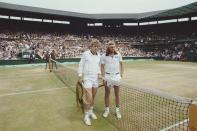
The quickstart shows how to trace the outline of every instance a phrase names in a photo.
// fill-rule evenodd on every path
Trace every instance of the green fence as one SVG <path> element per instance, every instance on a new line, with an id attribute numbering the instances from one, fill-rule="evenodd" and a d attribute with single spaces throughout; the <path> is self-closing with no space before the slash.
<path id="1" fill-rule="evenodd" d="M 29 64 L 29 60 L 27 59 L 22 59 L 18 60 L 0 60 L 0 65 L 16 65 L 25 64 Z M 146 57 L 123 57 L 124 60 L 134 60 L 145 59 L 149 60 L 147 59 L 158 59 L 160 58 Z M 64 59 L 59 59 L 56 61 L 63 62 L 79 62 L 80 58 L 68 58 Z M 35 64 L 38 63 L 45 63 L 45 60 L 41 59 L 35 59 L 33 63 Z"/>

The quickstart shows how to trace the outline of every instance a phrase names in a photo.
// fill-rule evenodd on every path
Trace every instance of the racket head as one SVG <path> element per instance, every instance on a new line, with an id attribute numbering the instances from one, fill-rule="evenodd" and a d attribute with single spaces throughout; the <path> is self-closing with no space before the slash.
<path id="1" fill-rule="evenodd" d="M 76 87 L 76 102 L 78 110 L 81 110 L 83 112 L 84 111 L 83 104 L 84 106 L 83 99 L 83 85 L 79 82 L 77 82 Z"/>

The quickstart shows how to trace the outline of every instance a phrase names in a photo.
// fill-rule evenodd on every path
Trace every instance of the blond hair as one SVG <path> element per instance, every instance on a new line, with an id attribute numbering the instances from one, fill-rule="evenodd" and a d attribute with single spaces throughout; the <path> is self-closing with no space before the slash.
<path id="1" fill-rule="evenodd" d="M 101 45 L 100 41 L 97 39 L 92 39 L 90 43 L 89 47 L 95 46 L 95 45 L 100 47 Z"/>
<path id="2" fill-rule="evenodd" d="M 107 47 L 114 46 L 115 46 L 115 42 L 114 41 L 110 41 L 107 43 Z"/>
<path id="3" fill-rule="evenodd" d="M 110 41 L 107 43 L 106 56 L 109 56 L 110 54 L 110 49 L 109 48 L 113 46 L 114 48 L 115 46 L 115 42 L 114 41 Z M 114 54 L 117 54 L 117 51 L 115 49 Z"/>

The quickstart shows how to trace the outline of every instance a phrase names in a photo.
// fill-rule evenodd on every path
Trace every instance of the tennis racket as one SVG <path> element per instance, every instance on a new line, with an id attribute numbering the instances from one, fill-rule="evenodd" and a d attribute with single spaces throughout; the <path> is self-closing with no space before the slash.
<path id="1" fill-rule="evenodd" d="M 84 107 L 84 102 L 83 97 L 84 89 L 82 83 L 81 83 L 78 81 L 76 85 L 76 100 L 78 112 L 80 109 L 83 113 L 84 112 L 84 108 L 83 105 Z M 104 86 L 104 85 L 102 80 L 99 81 L 99 87 L 98 85 L 99 88 Z"/>
<path id="2" fill-rule="evenodd" d="M 78 82 L 77 81 L 76 88 L 76 100 L 78 112 L 80 109 L 83 113 L 84 111 L 84 109 L 83 104 L 84 106 L 83 99 L 83 88 L 82 83 Z"/>

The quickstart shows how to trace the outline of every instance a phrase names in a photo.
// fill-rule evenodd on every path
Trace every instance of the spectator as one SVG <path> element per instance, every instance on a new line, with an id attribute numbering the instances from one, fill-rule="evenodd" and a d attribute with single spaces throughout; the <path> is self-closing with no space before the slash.
<path id="1" fill-rule="evenodd" d="M 54 66 L 54 64 L 57 70 L 57 65 L 55 59 L 56 61 L 56 55 L 55 50 L 52 50 L 51 54 L 50 55 L 50 56 L 52 60 L 51 63 L 52 61 L 52 70 Z"/>

